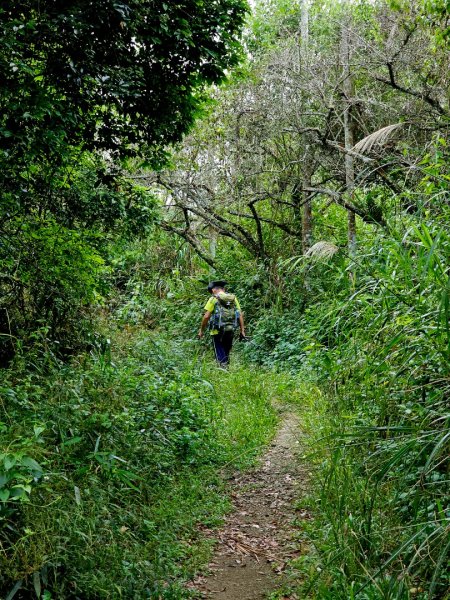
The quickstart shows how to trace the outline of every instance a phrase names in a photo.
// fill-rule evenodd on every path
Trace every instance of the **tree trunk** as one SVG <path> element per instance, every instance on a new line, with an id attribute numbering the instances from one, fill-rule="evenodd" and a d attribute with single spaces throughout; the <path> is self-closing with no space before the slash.
<path id="1" fill-rule="evenodd" d="M 302 194 L 302 202 L 303 206 L 302 215 L 302 251 L 304 255 L 312 244 L 312 209 L 309 192 L 305 191 L 305 188 L 311 187 L 312 164 L 313 162 L 309 154 L 311 150 L 307 144 L 305 151 L 305 159 L 303 171 Z M 300 33 L 301 37 L 300 44 L 300 68 L 304 69 L 306 65 L 308 57 L 309 35 L 309 10 L 310 0 L 301 0 L 301 12 Z"/>
<path id="2" fill-rule="evenodd" d="M 302 226 L 302 251 L 304 255 L 312 245 L 313 235 L 313 228 L 312 209 L 310 197 L 312 195 L 307 190 L 307 188 L 311 187 L 311 182 L 313 161 L 313 157 L 309 155 L 309 147 L 306 148 L 305 163 L 303 174 L 303 203 Z"/>
<path id="3" fill-rule="evenodd" d="M 216 271 L 214 264 L 216 259 L 217 239 L 217 230 L 212 227 L 209 227 L 209 254 L 213 263 L 210 267 L 210 276 L 212 279 L 215 275 Z"/>
<path id="4" fill-rule="evenodd" d="M 351 49 L 350 46 L 350 16 L 347 11 L 343 18 L 341 33 L 341 60 L 343 79 L 342 89 L 344 101 L 344 132 L 345 148 L 350 151 L 354 145 L 354 124 L 353 113 L 354 83 L 351 71 L 350 62 Z M 346 153 L 345 160 L 346 190 L 350 201 L 352 202 L 354 193 L 354 158 L 350 153 Z M 348 247 L 350 255 L 354 255 L 356 250 L 356 218 L 354 212 L 348 211 Z"/>
<path id="5" fill-rule="evenodd" d="M 310 0 L 301 0 L 301 14 L 300 33 L 301 37 L 300 46 L 300 55 L 303 62 L 306 57 L 308 49 L 309 41 L 309 10 Z"/>

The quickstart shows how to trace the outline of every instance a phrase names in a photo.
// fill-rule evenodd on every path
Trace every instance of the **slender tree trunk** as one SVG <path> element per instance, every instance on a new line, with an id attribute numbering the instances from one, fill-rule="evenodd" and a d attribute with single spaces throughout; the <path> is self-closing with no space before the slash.
<path id="1" fill-rule="evenodd" d="M 210 267 L 210 277 L 213 278 L 216 272 L 216 270 L 214 266 L 216 257 L 217 241 L 217 230 L 212 227 L 209 227 L 209 254 L 213 263 Z"/>
<path id="2" fill-rule="evenodd" d="M 293 219 L 292 228 L 295 233 L 296 239 L 303 239 L 302 228 L 302 213 L 303 191 L 302 193 L 303 182 L 300 174 L 293 187 L 291 195 L 291 199 L 293 206 L 293 213 L 294 211 Z"/>
<path id="3" fill-rule="evenodd" d="M 308 146 L 306 150 L 305 162 L 303 174 L 303 191 L 302 195 L 303 201 L 302 228 L 302 251 L 304 255 L 312 245 L 313 235 L 313 225 L 311 201 L 309 198 L 311 192 L 305 191 L 311 187 L 311 182 L 313 163 L 313 157 L 309 155 L 310 149 Z"/>
<path id="4" fill-rule="evenodd" d="M 300 41 L 300 69 L 304 70 L 306 66 L 308 58 L 309 34 L 309 14 L 310 0 L 301 0 Z M 304 255 L 311 246 L 313 234 L 312 230 L 313 226 L 312 209 L 309 192 L 303 191 L 302 196 L 303 209 L 302 212 L 302 251 Z M 303 190 L 311 186 L 312 166 L 313 162 L 310 154 L 310 148 L 307 144 L 305 152 L 305 158 L 303 170 L 302 183 Z"/>
<path id="5" fill-rule="evenodd" d="M 301 13 L 300 32 L 301 36 L 300 47 L 300 55 L 302 60 L 304 60 L 306 56 L 308 50 L 309 40 L 309 12 L 310 0 L 301 0 Z"/>
<path id="6" fill-rule="evenodd" d="M 343 18 L 341 34 L 341 60 L 343 79 L 342 89 L 344 100 L 344 132 L 345 148 L 349 151 L 354 145 L 354 120 L 352 112 L 353 111 L 354 83 L 351 71 L 350 60 L 351 55 L 350 42 L 350 17 L 347 12 Z M 346 189 L 350 201 L 353 201 L 354 187 L 354 157 L 350 154 L 346 152 L 345 159 Z M 356 218 L 354 212 L 348 211 L 348 246 L 350 255 L 354 255 L 356 248 Z"/>
<path id="7" fill-rule="evenodd" d="M 302 253 L 305 254 L 309 249 L 312 245 L 312 216 L 311 203 L 309 200 L 305 200 L 303 208 L 303 216 L 302 239 Z M 305 196 L 307 196 L 307 192 L 304 192 Z"/>

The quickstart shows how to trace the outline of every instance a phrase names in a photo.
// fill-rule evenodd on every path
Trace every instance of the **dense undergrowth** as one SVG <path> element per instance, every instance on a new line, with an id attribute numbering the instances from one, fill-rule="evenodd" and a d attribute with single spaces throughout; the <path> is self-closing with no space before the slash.
<path id="1" fill-rule="evenodd" d="M 412 219 L 406 233 L 367 233 L 358 255 L 351 259 L 342 252 L 327 260 L 296 259 L 278 264 L 283 287 L 274 286 L 266 272 L 256 271 L 250 261 L 237 259 L 225 244 L 220 254 L 221 272 L 228 276 L 232 289 L 238 293 L 248 315 L 251 341 L 240 348 L 241 360 L 277 372 L 281 382 L 288 372 L 298 391 L 307 389 L 308 402 L 316 401 L 302 414 L 307 423 L 311 462 L 317 466 L 310 497 L 315 521 L 300 524 L 298 535 L 307 542 L 308 552 L 292 565 L 293 581 L 301 597 L 370 599 L 444 598 L 448 585 L 447 575 L 449 510 L 448 483 L 449 424 L 448 420 L 450 347 L 449 324 L 449 285 L 450 243 L 444 215 L 421 222 Z M 159 319 L 185 338 L 194 338 L 201 301 L 201 274 L 182 276 L 190 257 L 178 256 L 179 269 L 156 281 L 148 264 L 159 258 L 141 251 L 139 266 L 133 261 L 120 263 L 128 274 L 129 300 L 121 306 L 122 316 L 140 321 Z M 155 291 L 164 301 L 155 301 Z"/>
<path id="2" fill-rule="evenodd" d="M 450 310 L 448 38 L 448 1 L 290 2 L 275 0 L 259 4 L 245 34 L 248 57 L 211 104 L 199 110 L 206 83 L 219 81 L 241 52 L 237 39 L 245 8 L 242 0 L 222 0 L 205 12 L 206 2 L 134 3 L 139 10 L 110 1 L 98 12 L 72 10 L 71 4 L 8 2 L 0 10 L 3 113 L 0 122 L 0 596 L 8 600 L 34 598 L 185 598 L 190 593 L 182 586 L 209 554 L 197 525 L 216 525 L 229 505 L 223 493 L 223 472 L 250 464 L 275 431 L 277 402 L 306 403 L 304 416 L 314 471 L 310 502 L 314 519 L 294 525 L 305 552 L 292 563 L 290 587 L 299 597 L 335 600 L 440 600 L 449 598 Z M 211 265 L 217 277 L 226 278 L 244 308 L 251 341 L 234 351 L 241 356 L 228 373 L 217 370 L 196 337 Z M 167 144 L 180 139 L 202 113 L 204 119 L 169 160 Z M 321 240 L 330 251 L 315 260 L 312 243 Z M 354 233 L 348 214 L 356 218 L 357 246 L 347 243 Z M 155 24 L 146 43 L 138 40 L 150 22 Z"/>
<path id="3" fill-rule="evenodd" d="M 312 501 L 316 517 L 313 525 L 302 524 L 302 535 L 309 544 L 310 554 L 299 559 L 294 566 L 295 578 L 307 579 L 301 587 L 301 597 L 356 599 L 448 598 L 449 513 L 449 412 L 450 376 L 449 283 L 450 241 L 447 230 L 436 223 L 411 228 L 401 240 L 378 238 L 353 260 L 335 257 L 330 263 L 297 261 L 295 285 L 306 284 L 316 298 L 304 311 L 292 304 L 285 312 L 270 314 L 260 321 L 254 333 L 253 348 L 247 351 L 260 362 L 286 368 L 319 385 L 323 394 L 310 415 L 311 457 L 318 467 Z"/>
<path id="4" fill-rule="evenodd" d="M 449 331 L 448 270 L 450 245 L 447 231 L 432 222 L 411 228 L 403 239 L 373 237 L 353 260 L 339 253 L 327 261 L 294 260 L 280 265 L 289 284 L 280 293 L 262 273 L 253 279 L 231 253 L 223 253 L 223 269 L 249 314 L 251 342 L 236 348 L 235 364 L 228 374 L 216 369 L 195 336 L 204 295 L 201 271 L 193 271 L 190 256 L 169 251 L 163 241 L 146 240 L 129 245 L 112 260 L 115 295 L 110 296 L 104 327 L 112 341 L 97 335 L 90 351 L 62 363 L 41 338 L 2 372 L 1 587 L 5 595 L 17 588 L 16 597 L 83 598 L 182 598 L 190 595 L 182 585 L 208 557 L 209 547 L 198 532 L 198 524 L 216 525 L 228 507 L 221 472 L 249 464 L 271 436 L 278 420 L 272 403 L 292 401 L 309 406 L 303 412 L 314 473 L 310 501 L 314 520 L 295 524 L 305 552 L 291 564 L 289 588 L 304 597 L 360 600 L 445 598 L 448 580 L 445 568 L 448 554 L 448 457 Z"/>
<path id="5" fill-rule="evenodd" d="M 419 224 L 412 220 L 406 234 L 367 233 L 363 245 L 353 260 L 341 252 L 326 260 L 296 259 L 279 264 L 283 288 L 273 285 L 267 273 L 255 271 L 251 262 L 237 259 L 225 244 L 220 255 L 221 273 L 225 273 L 249 315 L 250 342 L 240 348 L 241 360 L 278 373 L 271 386 L 288 377 L 297 390 L 307 390 L 308 408 L 303 414 L 308 432 L 311 461 L 317 468 L 311 492 L 311 507 L 316 519 L 299 525 L 298 535 L 305 541 L 308 552 L 292 564 L 293 586 L 302 597 L 371 599 L 444 598 L 449 584 L 445 567 L 448 556 L 448 452 L 449 448 L 448 413 L 450 351 L 448 266 L 450 262 L 450 244 L 443 216 Z M 201 273 L 183 276 L 189 256 L 176 256 L 178 267 L 157 280 L 148 264 L 162 259 L 140 248 L 139 264 L 132 260 L 133 252 L 121 264 L 128 280 L 128 300 L 121 305 L 120 314 L 137 322 L 155 319 L 186 339 L 195 337 L 201 299 Z"/>
<path id="6" fill-rule="evenodd" d="M 3 598 L 16 589 L 16 598 L 42 597 L 47 598 L 180 598 L 190 596 L 180 583 L 191 576 L 208 555 L 208 544 L 201 540 L 196 526 L 200 522 L 205 526 L 217 524 L 228 506 L 220 471 L 249 464 L 273 433 L 278 418 L 271 404 L 274 389 L 264 372 L 249 375 L 244 367 L 237 367 L 230 373 L 219 372 L 209 363 L 196 360 L 197 349 L 159 334 L 151 334 L 142 329 L 123 328 L 111 345 L 63 364 L 49 355 L 17 359 L 14 367 L 2 373 L 1 394 L 1 522 L 0 589 Z"/>

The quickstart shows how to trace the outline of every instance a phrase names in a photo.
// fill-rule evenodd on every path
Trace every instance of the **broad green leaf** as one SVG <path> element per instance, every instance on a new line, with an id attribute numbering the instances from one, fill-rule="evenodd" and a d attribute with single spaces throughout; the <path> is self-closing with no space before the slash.
<path id="1" fill-rule="evenodd" d="M 0 501 L 5 502 L 9 499 L 10 495 L 10 491 L 8 490 L 0 490 Z"/>

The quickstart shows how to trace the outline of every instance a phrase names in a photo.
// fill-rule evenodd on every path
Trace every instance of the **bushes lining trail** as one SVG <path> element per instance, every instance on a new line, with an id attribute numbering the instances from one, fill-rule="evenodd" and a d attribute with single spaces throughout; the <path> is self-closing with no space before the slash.
<path id="1" fill-rule="evenodd" d="M 185 598 L 189 593 L 180 586 L 208 556 L 208 544 L 199 537 L 196 524 L 217 525 L 228 506 L 220 471 L 249 465 L 276 429 L 277 415 L 272 403 L 274 393 L 279 393 L 268 374 L 237 366 L 229 373 L 219 371 L 210 363 L 188 358 L 193 348 L 164 340 L 161 336 L 140 331 L 121 335 L 121 348 L 98 352 L 65 365 L 53 360 L 42 373 L 27 361 L 2 374 L 1 393 L 0 465 L 9 499 L 1 504 L 0 596 L 7 597 L 18 581 L 21 597 L 33 597 L 40 589 L 46 598 Z"/>

